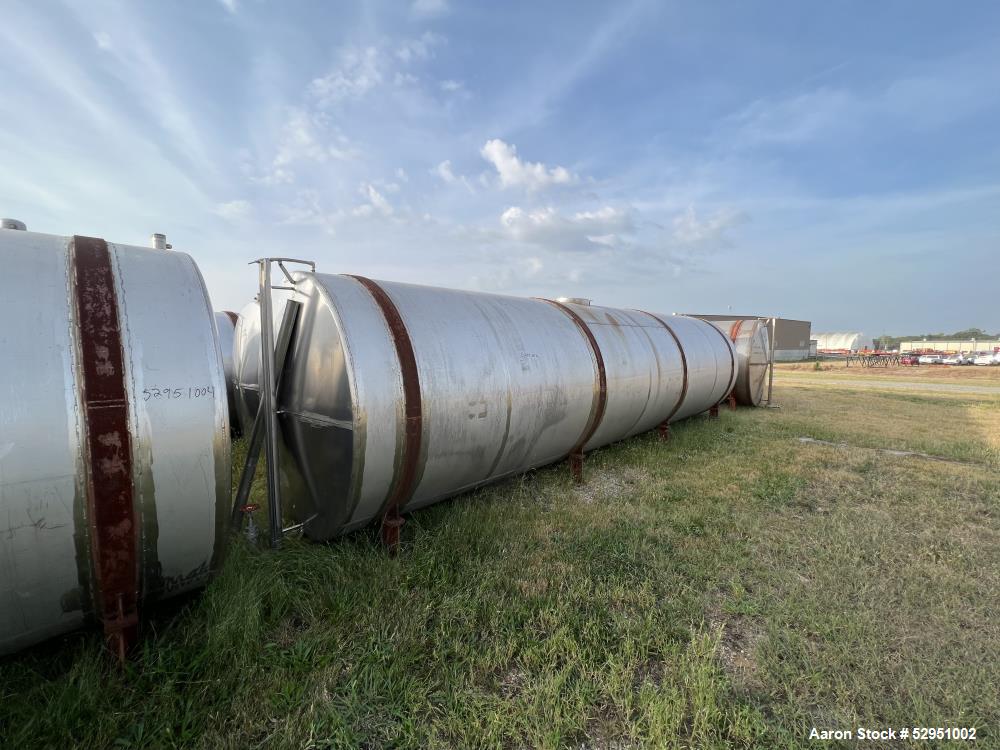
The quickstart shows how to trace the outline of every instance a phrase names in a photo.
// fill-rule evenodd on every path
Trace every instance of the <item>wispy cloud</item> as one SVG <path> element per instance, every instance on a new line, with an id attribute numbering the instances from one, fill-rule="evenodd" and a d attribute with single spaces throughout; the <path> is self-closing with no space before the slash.
<path id="1" fill-rule="evenodd" d="M 526 162 L 519 157 L 515 146 L 498 139 L 491 139 L 485 143 L 480 152 L 483 158 L 493 165 L 499 177 L 500 185 L 505 188 L 510 187 L 523 187 L 529 190 L 536 190 L 552 185 L 568 185 L 577 181 L 578 177 L 562 166 L 549 167 L 539 162 Z"/>
<path id="2" fill-rule="evenodd" d="M 448 10 L 448 4 L 447 0 L 414 0 L 411 6 L 411 12 L 416 16 L 422 17 L 439 16 L 445 14 Z"/>

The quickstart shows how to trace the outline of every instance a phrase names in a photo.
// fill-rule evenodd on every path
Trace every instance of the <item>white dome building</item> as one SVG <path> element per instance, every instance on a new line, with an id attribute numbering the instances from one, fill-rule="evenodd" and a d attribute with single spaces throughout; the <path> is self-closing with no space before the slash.
<path id="1" fill-rule="evenodd" d="M 835 332 L 833 333 L 820 333 L 814 334 L 814 338 L 817 342 L 817 351 L 858 351 L 867 348 L 871 348 L 871 343 L 862 332 Z"/>

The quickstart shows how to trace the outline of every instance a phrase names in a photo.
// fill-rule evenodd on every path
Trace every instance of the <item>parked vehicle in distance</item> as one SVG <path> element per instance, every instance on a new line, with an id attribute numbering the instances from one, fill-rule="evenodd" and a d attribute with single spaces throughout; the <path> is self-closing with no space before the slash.
<path id="1" fill-rule="evenodd" d="M 917 355 L 907 354 L 903 354 L 900 359 L 900 364 L 908 366 L 917 366 L 919 363 L 919 358 Z"/>
<path id="2" fill-rule="evenodd" d="M 952 354 L 944 358 L 943 364 L 954 365 L 962 365 L 965 363 L 965 359 L 964 355 L 960 353 L 955 353 L 957 354 Z"/>
<path id="3" fill-rule="evenodd" d="M 998 364 L 997 356 L 992 353 L 979 353 L 974 359 L 973 364 L 981 366 Z"/>
<path id="4" fill-rule="evenodd" d="M 940 364 L 944 361 L 942 355 L 936 354 L 927 354 L 919 356 L 918 361 L 919 364 Z"/>

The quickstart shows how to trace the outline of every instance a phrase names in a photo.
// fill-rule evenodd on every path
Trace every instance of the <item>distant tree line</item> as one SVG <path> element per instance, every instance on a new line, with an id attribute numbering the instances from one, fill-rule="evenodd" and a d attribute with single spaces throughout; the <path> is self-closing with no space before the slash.
<path id="1" fill-rule="evenodd" d="M 893 336 L 883 335 L 876 338 L 873 343 L 878 347 L 884 350 L 897 349 L 902 341 L 921 341 L 925 339 L 929 342 L 936 341 L 968 340 L 974 338 L 978 340 L 993 340 L 1000 339 L 1000 333 L 992 334 L 978 328 L 971 328 L 948 334 L 944 333 L 922 334 L 899 336 Z"/>

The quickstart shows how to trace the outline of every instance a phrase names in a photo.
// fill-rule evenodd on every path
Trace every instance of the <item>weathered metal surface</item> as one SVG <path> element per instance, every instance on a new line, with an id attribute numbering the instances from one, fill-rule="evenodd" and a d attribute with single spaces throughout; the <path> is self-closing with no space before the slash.
<path id="1" fill-rule="evenodd" d="M 107 243 L 101 274 L 78 285 L 78 269 L 87 275 L 87 264 L 75 266 L 71 239 L 29 232 L 0 232 L 0 255 L 5 261 L 0 279 L 0 352 L 0 568 L 0 654 L 12 652 L 106 615 L 128 615 L 127 587 L 131 584 L 137 605 L 204 585 L 221 550 L 230 487 L 229 446 L 222 367 L 208 297 L 195 263 L 186 254 Z M 120 342 L 116 359 L 110 336 L 116 326 Z M 132 514 L 119 513 L 130 489 Z M 134 562 L 127 561 L 127 539 L 131 538 Z M 117 391 L 101 384 L 117 378 Z"/>
<path id="2" fill-rule="evenodd" d="M 597 375 L 597 384 L 590 418 L 587 426 L 579 439 L 572 449 L 569 456 L 572 475 L 576 481 L 582 481 L 582 460 L 585 447 L 601 423 L 606 409 L 607 401 L 607 375 L 603 355 L 591 328 L 587 324 L 568 304 L 589 306 L 591 301 L 578 298 L 559 298 L 555 300 L 546 300 L 566 313 L 576 324 L 587 340 L 593 353 Z"/>
<path id="3" fill-rule="evenodd" d="M 767 321 L 762 319 L 737 319 L 733 320 L 709 320 L 712 324 L 733 342 L 736 359 L 737 378 L 733 391 L 737 404 L 744 406 L 759 406 L 766 394 L 767 378 L 770 359 L 770 344 Z"/>
<path id="4" fill-rule="evenodd" d="M 420 440 L 411 493 L 398 499 L 399 512 L 407 512 L 502 477 L 580 454 L 576 449 L 589 450 L 658 427 L 666 421 L 704 412 L 724 399 L 734 381 L 732 344 L 704 321 L 599 307 L 474 293 L 380 281 L 374 283 L 398 314 L 398 323 L 391 323 L 369 287 L 355 277 L 297 273 L 295 299 L 304 305 L 277 405 L 281 424 L 283 494 L 310 537 L 324 540 L 384 516 L 412 454 L 407 448 L 407 425 L 414 424 L 403 370 L 415 367 L 419 388 Z M 257 379 L 249 366 L 256 356 L 240 349 L 255 339 L 237 335 L 236 360 L 249 364 L 243 369 L 249 383 Z M 392 331 L 402 325 L 414 355 L 412 364 L 404 366 Z M 604 400 L 603 414 L 595 420 L 595 403 Z M 604 388 L 595 353 L 603 360 Z"/>
<path id="5" fill-rule="evenodd" d="M 233 369 L 235 420 L 239 423 L 242 433 L 247 435 L 251 431 L 260 400 L 259 390 L 260 354 L 260 315 L 258 302 L 255 300 L 244 307 L 237 316 L 233 337 Z M 290 294 L 282 290 L 273 290 L 272 295 L 272 318 L 274 330 L 278 330 L 283 316 L 285 304 Z"/>
<path id="6" fill-rule="evenodd" d="M 399 363 L 403 392 L 404 423 L 401 453 L 382 514 L 392 519 L 386 529 L 397 529 L 395 534 L 390 533 L 389 546 L 398 545 L 398 526 L 396 522 L 400 506 L 408 502 L 415 488 L 422 437 L 422 414 L 420 381 L 415 356 L 410 338 L 398 309 L 386 293 L 376 282 L 362 276 L 351 276 L 367 289 L 377 304 L 388 326 Z"/>
<path id="7" fill-rule="evenodd" d="M 85 477 L 91 553 L 93 559 L 97 617 L 102 621 L 109 646 L 122 660 L 137 635 L 139 591 L 138 527 L 134 496 L 129 409 L 117 296 L 108 248 L 105 240 L 78 236 L 71 240 L 71 257 L 81 375 L 82 418 L 86 460 Z"/>
<path id="8" fill-rule="evenodd" d="M 236 382 L 233 356 L 235 332 L 238 315 L 230 311 L 217 311 L 214 315 L 218 337 L 219 346 L 221 353 L 226 390 L 230 429 L 235 437 L 242 433 L 242 427 L 238 417 L 236 402 Z"/>

